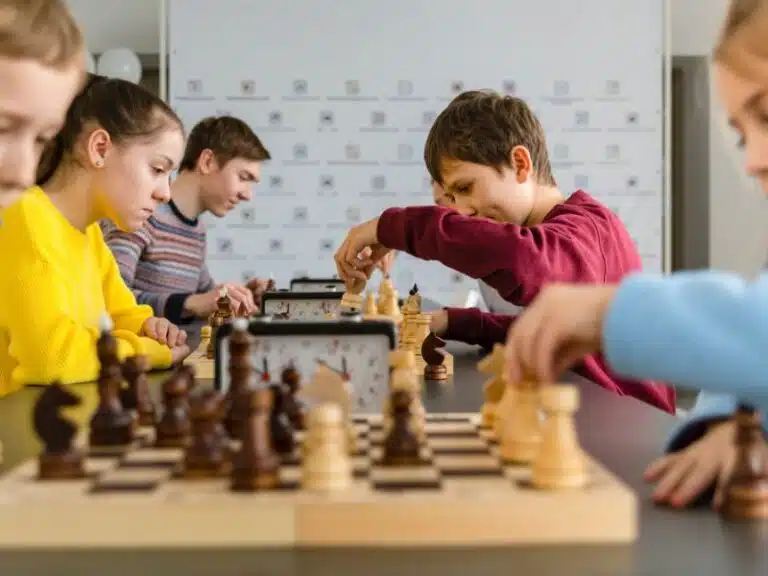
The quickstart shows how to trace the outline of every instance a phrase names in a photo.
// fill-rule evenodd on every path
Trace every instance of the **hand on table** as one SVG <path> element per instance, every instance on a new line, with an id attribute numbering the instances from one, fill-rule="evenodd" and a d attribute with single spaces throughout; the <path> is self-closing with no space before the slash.
<path id="1" fill-rule="evenodd" d="M 551 284 L 545 287 L 510 327 L 506 347 L 506 372 L 512 383 L 529 377 L 546 382 L 556 381 L 557 376 L 587 355 L 600 351 L 602 347 L 602 332 L 604 317 L 616 290 L 615 286 L 603 285 Z"/>
<path id="2" fill-rule="evenodd" d="M 335 254 L 335 260 L 339 277 L 347 283 L 355 281 L 367 281 L 378 264 L 391 250 L 378 243 L 377 233 L 378 219 L 373 219 L 351 229 Z"/>
<path id="3" fill-rule="evenodd" d="M 184 304 L 184 308 L 187 313 L 199 318 L 206 318 L 216 311 L 217 307 L 217 301 L 220 296 L 222 289 L 226 289 L 227 293 L 232 305 L 234 315 L 249 316 L 256 312 L 256 306 L 253 293 L 248 287 L 232 283 L 225 283 L 207 292 L 189 296 Z"/>
<path id="4" fill-rule="evenodd" d="M 645 472 L 645 481 L 657 484 L 653 494 L 654 501 L 667 504 L 676 508 L 683 508 L 693 501 L 714 482 L 716 483 L 713 507 L 718 510 L 723 503 L 724 488 L 733 468 L 736 454 L 736 449 L 734 443 L 735 421 L 729 420 L 711 426 L 703 437 L 683 450 L 663 456 L 652 463 Z"/>
<path id="5" fill-rule="evenodd" d="M 145 336 L 154 340 L 171 348 L 179 346 L 184 346 L 186 343 L 187 334 L 165 318 L 157 317 L 150 317 L 143 324 L 140 335 Z"/>

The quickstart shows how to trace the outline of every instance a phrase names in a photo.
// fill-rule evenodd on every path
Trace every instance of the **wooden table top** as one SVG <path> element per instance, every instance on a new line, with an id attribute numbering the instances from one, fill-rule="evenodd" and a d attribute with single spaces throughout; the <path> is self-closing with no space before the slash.
<path id="1" fill-rule="evenodd" d="M 356 574 L 479 575 L 509 573 L 521 574 L 596 575 L 683 575 L 768 574 L 768 524 L 727 524 L 708 509 L 674 511 L 654 506 L 649 497 L 652 488 L 643 483 L 642 474 L 649 462 L 658 456 L 675 418 L 630 398 L 617 397 L 595 385 L 573 377 L 581 392 L 581 408 L 575 420 L 583 447 L 639 493 L 641 530 L 635 546 L 572 546 L 532 548 L 522 547 L 468 550 L 319 550 L 261 551 L 257 550 L 141 551 L 24 551 L 0 552 L 0 562 L 6 574 L 86 574 L 134 575 L 141 569 L 164 575 L 217 574 L 285 574 L 338 575 L 341 570 Z M 455 356 L 455 377 L 447 383 L 426 386 L 423 403 L 429 412 L 478 411 L 481 405 L 483 375 L 477 373 L 475 365 L 480 358 L 474 348 L 450 346 Z M 27 389 L 0 400 L 0 440 L 4 444 L 5 458 L 1 472 L 35 455 L 40 447 L 31 427 L 30 414 L 39 389 Z M 83 424 L 96 404 L 95 384 L 74 386 L 85 402 L 71 416 Z M 156 393 L 164 373 L 150 377 Z"/>

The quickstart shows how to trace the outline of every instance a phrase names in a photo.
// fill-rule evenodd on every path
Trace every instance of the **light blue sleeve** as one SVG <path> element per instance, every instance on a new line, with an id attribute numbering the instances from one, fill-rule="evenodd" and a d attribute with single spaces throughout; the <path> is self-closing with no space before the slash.
<path id="1" fill-rule="evenodd" d="M 762 274 L 756 281 L 748 282 L 736 275 L 709 271 L 676 273 L 669 276 L 659 276 L 639 273 L 628 277 L 622 282 L 606 316 L 603 328 L 603 345 L 606 359 L 614 371 L 628 378 L 661 380 L 681 387 L 734 396 L 764 409 L 768 406 L 768 274 Z"/>

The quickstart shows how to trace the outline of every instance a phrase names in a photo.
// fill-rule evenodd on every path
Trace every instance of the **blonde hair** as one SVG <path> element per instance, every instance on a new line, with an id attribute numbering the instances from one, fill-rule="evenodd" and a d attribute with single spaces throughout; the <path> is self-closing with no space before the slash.
<path id="1" fill-rule="evenodd" d="M 77 58 L 83 59 L 84 39 L 68 8 L 63 0 L 0 0 L 0 55 L 7 58 L 32 59 L 48 67 L 61 68 L 68 66 Z"/>
<path id="2" fill-rule="evenodd" d="M 754 57 L 763 58 L 768 58 L 768 0 L 732 0 L 727 13 L 725 22 L 713 54 L 715 60 L 736 68 L 740 70 L 749 66 L 744 61 L 744 52 Z"/>

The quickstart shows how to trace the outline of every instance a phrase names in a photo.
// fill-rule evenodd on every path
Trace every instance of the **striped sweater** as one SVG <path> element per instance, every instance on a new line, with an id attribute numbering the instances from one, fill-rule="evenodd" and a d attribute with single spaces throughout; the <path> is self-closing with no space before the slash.
<path id="1" fill-rule="evenodd" d="M 186 324 L 196 319 L 183 316 L 183 308 L 187 297 L 193 294 L 207 292 L 216 287 L 205 262 L 206 254 L 206 230 L 203 222 L 198 219 L 191 220 L 183 215 L 171 200 L 169 204 L 161 205 L 140 230 L 133 232 L 120 231 L 111 221 L 101 221 L 104 237 L 116 259 L 124 282 L 133 292 L 140 304 L 150 305 L 157 316 L 164 317 L 176 324 Z"/>

